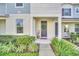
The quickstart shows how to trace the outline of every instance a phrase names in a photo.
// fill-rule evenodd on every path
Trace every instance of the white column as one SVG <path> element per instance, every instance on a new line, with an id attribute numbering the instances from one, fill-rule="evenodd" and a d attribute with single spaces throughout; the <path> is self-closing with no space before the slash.
<path id="1" fill-rule="evenodd" d="M 58 39 L 62 39 L 62 20 L 60 15 L 58 18 Z"/>
<path id="2" fill-rule="evenodd" d="M 33 36 L 33 18 L 31 14 L 30 16 L 30 26 L 28 25 L 30 28 L 30 35 Z"/>
<path id="3" fill-rule="evenodd" d="M 36 35 L 35 30 L 35 19 L 33 19 L 33 35 L 35 36 Z"/>

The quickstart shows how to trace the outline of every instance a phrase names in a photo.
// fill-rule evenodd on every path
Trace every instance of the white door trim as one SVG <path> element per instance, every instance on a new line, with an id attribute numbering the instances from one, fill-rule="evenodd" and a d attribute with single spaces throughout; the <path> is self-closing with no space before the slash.
<path id="1" fill-rule="evenodd" d="M 48 30 L 47 31 L 47 37 L 41 37 L 41 22 L 43 21 L 47 21 L 47 23 L 48 23 L 47 19 L 42 20 L 44 19 L 40 19 L 40 38 L 48 38 Z M 48 25 L 47 28 L 48 29 Z"/>

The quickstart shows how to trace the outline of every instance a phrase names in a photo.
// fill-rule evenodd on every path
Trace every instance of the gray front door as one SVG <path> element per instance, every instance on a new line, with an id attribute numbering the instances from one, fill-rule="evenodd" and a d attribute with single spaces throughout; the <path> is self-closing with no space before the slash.
<path id="1" fill-rule="evenodd" d="M 47 38 L 47 21 L 41 21 L 41 38 Z"/>

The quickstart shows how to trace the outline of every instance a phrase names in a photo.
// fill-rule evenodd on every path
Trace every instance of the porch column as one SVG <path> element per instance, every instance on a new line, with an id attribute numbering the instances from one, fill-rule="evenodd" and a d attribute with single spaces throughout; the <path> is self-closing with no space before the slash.
<path id="1" fill-rule="evenodd" d="M 61 17 L 62 16 L 58 17 L 58 39 L 62 39 L 62 21 Z"/>
<path id="2" fill-rule="evenodd" d="M 30 35 L 33 36 L 33 18 L 31 14 L 30 16 L 30 26 L 28 25 L 30 28 Z"/>

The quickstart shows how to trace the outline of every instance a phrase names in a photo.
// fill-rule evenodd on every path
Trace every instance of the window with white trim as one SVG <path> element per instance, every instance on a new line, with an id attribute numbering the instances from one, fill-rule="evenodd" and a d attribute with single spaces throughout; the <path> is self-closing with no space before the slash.
<path id="1" fill-rule="evenodd" d="M 17 8 L 23 8 L 24 6 L 24 4 L 22 3 L 16 3 L 15 6 Z"/>
<path id="2" fill-rule="evenodd" d="M 71 8 L 62 8 L 62 16 L 71 16 Z"/>
<path id="3" fill-rule="evenodd" d="M 75 13 L 79 13 L 79 7 L 77 8 L 75 8 Z"/>
<path id="4" fill-rule="evenodd" d="M 23 33 L 23 19 L 16 19 L 16 23 L 17 33 Z"/>

